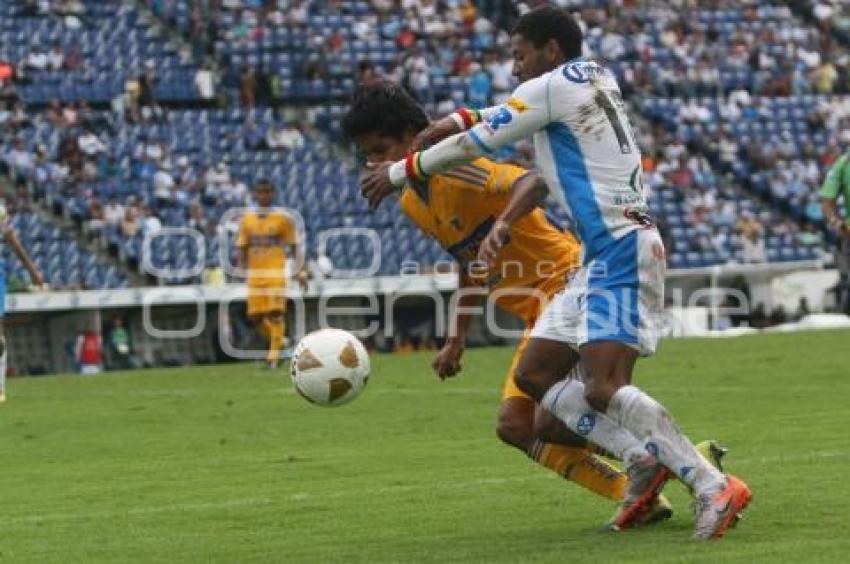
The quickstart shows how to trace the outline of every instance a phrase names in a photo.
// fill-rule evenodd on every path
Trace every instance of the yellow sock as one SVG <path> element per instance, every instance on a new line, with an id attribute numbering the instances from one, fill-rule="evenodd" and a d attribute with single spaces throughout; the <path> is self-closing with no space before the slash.
<path id="1" fill-rule="evenodd" d="M 269 341 L 269 348 L 267 358 L 268 361 L 275 362 L 279 360 L 279 354 L 281 349 L 283 336 L 284 336 L 284 324 L 282 320 L 276 321 L 268 318 L 265 322 L 267 328 Z"/>
<path id="2" fill-rule="evenodd" d="M 570 447 L 539 441 L 535 441 L 529 451 L 529 456 L 538 463 L 552 470 L 561 476 L 601 496 L 617 501 L 621 501 L 628 481 L 626 474 L 584 447 Z"/>
<path id="3" fill-rule="evenodd" d="M 255 325 L 258 332 L 266 341 L 269 337 L 269 328 L 268 319 L 263 318 Z"/>

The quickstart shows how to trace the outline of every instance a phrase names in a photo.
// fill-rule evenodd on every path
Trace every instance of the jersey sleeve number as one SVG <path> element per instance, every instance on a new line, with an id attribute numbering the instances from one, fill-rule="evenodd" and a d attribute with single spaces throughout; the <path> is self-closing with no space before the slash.
<path id="1" fill-rule="evenodd" d="M 613 129 L 623 155 L 632 153 L 631 134 L 631 128 L 627 120 L 624 124 L 621 108 L 622 102 L 619 97 L 619 95 L 616 91 L 598 90 L 594 100 L 605 113 Z M 612 99 L 615 95 L 617 99 L 617 103 Z"/>

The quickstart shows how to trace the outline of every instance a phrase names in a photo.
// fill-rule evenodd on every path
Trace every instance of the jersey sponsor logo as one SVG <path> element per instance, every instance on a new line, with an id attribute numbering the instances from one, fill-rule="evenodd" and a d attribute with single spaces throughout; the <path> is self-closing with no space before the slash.
<path id="1" fill-rule="evenodd" d="M 643 200 L 642 196 L 639 194 L 631 194 L 618 195 L 613 198 L 613 204 L 619 206 L 627 206 L 637 204 L 642 204 Z"/>
<path id="2" fill-rule="evenodd" d="M 486 123 L 490 132 L 496 132 L 503 126 L 509 124 L 513 119 L 513 114 L 505 107 L 501 107 Z"/>
<path id="3" fill-rule="evenodd" d="M 646 451 L 657 458 L 659 453 L 659 449 L 658 445 L 654 442 L 646 442 L 645 447 Z"/>
<path id="4" fill-rule="evenodd" d="M 562 73 L 566 79 L 578 84 L 583 84 L 595 79 L 605 78 L 605 68 L 593 61 L 580 60 L 566 64 L 563 68 Z"/>
<path id="5" fill-rule="evenodd" d="M 516 110 L 520 114 L 527 110 L 529 106 L 525 102 L 520 99 L 515 97 L 511 97 L 506 103 L 506 105 Z"/>
<path id="6" fill-rule="evenodd" d="M 586 436 L 592 431 L 595 426 L 596 418 L 594 412 L 587 412 L 580 417 L 576 425 L 576 431 L 580 434 Z"/>
<path id="7" fill-rule="evenodd" d="M 585 71 L 586 66 L 581 63 L 572 63 L 564 66 L 563 71 L 562 71 L 565 78 L 575 83 L 581 84 L 589 82 L 589 77 Z"/>
<path id="8" fill-rule="evenodd" d="M 655 225 L 653 219 L 646 210 L 635 208 L 627 208 L 624 212 L 624 217 L 645 228 L 653 227 Z"/>

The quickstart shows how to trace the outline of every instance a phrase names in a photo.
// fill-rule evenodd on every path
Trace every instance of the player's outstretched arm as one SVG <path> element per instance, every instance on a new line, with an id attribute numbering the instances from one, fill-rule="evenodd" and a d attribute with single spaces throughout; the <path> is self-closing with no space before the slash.
<path id="1" fill-rule="evenodd" d="M 533 172 L 529 172 L 516 180 L 512 188 L 511 198 L 503 211 L 494 223 L 489 233 L 482 243 L 479 249 L 478 259 L 488 264 L 493 264 L 497 255 L 508 241 L 511 226 L 517 221 L 532 211 L 544 201 L 548 192 L 548 188 L 543 178 Z"/>
<path id="2" fill-rule="evenodd" d="M 371 165 L 370 172 L 361 179 L 361 191 L 373 209 L 384 199 L 409 181 L 422 181 L 430 175 L 448 170 L 467 163 L 531 135 L 548 124 L 551 118 L 548 101 L 548 74 L 522 84 L 510 99 L 496 110 L 489 119 L 474 126 L 468 131 L 454 135 L 423 151 L 412 153 L 402 160 L 392 164 L 386 163 Z"/>
<path id="3" fill-rule="evenodd" d="M 419 151 L 424 150 L 450 136 L 470 129 L 475 125 L 490 118 L 498 112 L 501 106 L 492 106 L 482 109 L 460 108 L 451 114 L 431 123 L 415 137 L 410 147 L 411 151 Z"/>
<path id="4" fill-rule="evenodd" d="M 456 375 L 462 370 L 461 360 L 465 347 L 465 343 L 468 330 L 472 317 L 470 313 L 474 307 L 481 303 L 483 294 L 470 284 L 469 278 L 466 272 L 458 272 L 458 294 L 451 312 L 452 318 L 450 322 L 450 333 L 447 337 L 444 345 L 432 362 L 432 367 L 437 376 L 442 380 Z"/>
<path id="5" fill-rule="evenodd" d="M 4 231 L 4 238 L 30 275 L 33 285 L 40 287 L 44 286 L 44 281 L 43 277 L 37 268 L 31 260 L 26 250 L 24 249 L 12 228 L 8 227 Z"/>

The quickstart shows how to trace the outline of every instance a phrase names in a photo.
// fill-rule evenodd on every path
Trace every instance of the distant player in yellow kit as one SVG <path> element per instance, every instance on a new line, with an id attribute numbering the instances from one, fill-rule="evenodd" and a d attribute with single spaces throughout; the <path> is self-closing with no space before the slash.
<path id="1" fill-rule="evenodd" d="M 487 270 L 476 269 L 474 263 L 480 244 L 507 203 L 516 185 L 542 182 L 537 175 L 519 167 L 481 158 L 468 165 L 406 187 L 400 197 L 401 209 L 412 221 L 455 257 L 460 267 L 459 285 L 462 289 L 478 285 L 495 297 L 497 306 L 520 317 L 530 330 L 547 300 L 565 287 L 568 274 L 579 265 L 580 248 L 573 236 L 554 227 L 539 209 L 517 222 L 511 231 L 509 244 L 505 246 L 494 266 Z M 535 402 L 517 387 L 514 380 L 514 370 L 527 341 L 522 338 L 505 383 L 496 432 L 504 442 L 521 450 L 538 463 L 599 495 L 620 501 L 627 481 L 626 475 L 597 455 L 582 437 L 573 434 L 547 413 L 536 408 Z M 430 123 L 422 108 L 399 86 L 382 83 L 363 88 L 356 93 L 350 110 L 343 120 L 343 130 L 348 138 L 354 140 L 370 162 L 376 163 L 403 158 L 417 134 Z M 456 315 L 457 333 L 449 338 L 432 364 L 440 379 L 458 374 L 470 315 Z M 459 300 L 460 307 L 473 306 L 482 296 L 467 295 Z M 653 516 L 656 520 L 670 516 L 669 506 L 664 506 Z"/>
<path id="2" fill-rule="evenodd" d="M 235 245 L 239 250 L 240 263 L 247 273 L 248 296 L 247 301 L 247 314 L 261 335 L 268 340 L 267 366 L 274 369 L 278 366 L 281 349 L 285 340 L 286 282 L 286 256 L 295 256 L 297 237 L 295 226 L 290 216 L 283 211 L 272 207 L 274 196 L 274 186 L 267 180 L 260 180 L 255 184 L 254 197 L 257 206 L 242 217 Z M 301 285 L 305 284 L 305 274 L 302 270 L 296 276 Z"/>

